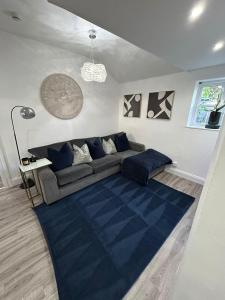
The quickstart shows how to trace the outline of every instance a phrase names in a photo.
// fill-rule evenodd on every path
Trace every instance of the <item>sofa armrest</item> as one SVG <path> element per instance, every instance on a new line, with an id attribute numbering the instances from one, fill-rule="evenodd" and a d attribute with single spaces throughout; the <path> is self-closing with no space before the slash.
<path id="1" fill-rule="evenodd" d="M 37 170 L 37 176 L 38 176 L 41 187 L 42 192 L 44 200 L 47 204 L 50 204 L 56 201 L 60 198 L 60 194 L 56 176 L 52 170 L 47 166 Z"/>
<path id="2" fill-rule="evenodd" d="M 129 141 L 130 149 L 136 151 L 140 152 L 145 151 L 145 146 L 144 144 L 136 143 L 138 142 Z"/>

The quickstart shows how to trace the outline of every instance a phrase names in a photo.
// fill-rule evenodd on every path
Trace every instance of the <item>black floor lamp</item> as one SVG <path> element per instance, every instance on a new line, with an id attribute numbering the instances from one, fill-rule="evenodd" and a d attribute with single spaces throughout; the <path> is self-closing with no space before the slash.
<path id="1" fill-rule="evenodd" d="M 13 113 L 15 109 L 20 108 L 20 116 L 24 119 L 30 119 L 35 117 L 35 113 L 34 109 L 30 108 L 31 107 L 21 106 L 14 106 L 11 110 L 11 120 L 14 136 L 15 141 L 17 150 L 18 157 L 19 159 L 19 163 L 21 163 L 21 155 L 20 155 L 18 143 L 15 128 L 13 118 Z M 28 183 L 28 184 L 32 186 L 34 185 L 33 180 L 32 182 Z M 21 185 L 22 188 L 24 188 L 24 185 Z"/>

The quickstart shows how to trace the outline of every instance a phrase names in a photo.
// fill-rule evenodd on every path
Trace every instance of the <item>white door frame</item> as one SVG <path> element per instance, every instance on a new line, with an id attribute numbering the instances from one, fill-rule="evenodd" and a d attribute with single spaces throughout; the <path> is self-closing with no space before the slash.
<path id="1" fill-rule="evenodd" d="M 0 138 L 0 174 L 4 187 L 11 187 L 12 185 L 12 184 L 9 173 L 8 167 L 6 161 L 6 157 L 1 137 Z"/>

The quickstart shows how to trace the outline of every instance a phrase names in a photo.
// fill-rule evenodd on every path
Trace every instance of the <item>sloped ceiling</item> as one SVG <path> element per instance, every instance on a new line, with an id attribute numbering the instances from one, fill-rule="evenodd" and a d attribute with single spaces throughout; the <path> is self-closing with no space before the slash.
<path id="1" fill-rule="evenodd" d="M 191 70 L 221 64 L 225 64 L 225 46 L 221 51 L 213 52 L 213 46 L 219 41 L 225 41 L 225 0 L 114 0 L 109 1 L 103 0 L 94 0 L 90 1 L 86 0 L 48 0 L 58 5 L 116 34 L 134 44 L 164 59 L 168 62 L 184 70 Z M 201 9 L 203 14 L 198 18 L 190 18 L 191 11 L 197 7 L 197 15 Z"/>
<path id="2" fill-rule="evenodd" d="M 71 13 L 44 0 L 0 0 L 0 30 L 5 31 L 25 37 L 33 39 L 72 51 L 89 57 L 90 53 L 90 41 L 88 37 L 88 30 L 94 27 L 97 31 L 97 38 L 95 41 L 95 56 L 97 61 L 103 62 L 106 66 L 109 73 L 119 82 L 123 82 L 136 80 L 154 76 L 159 76 L 180 71 L 179 69 L 167 63 L 163 60 L 152 54 L 101 28 Z M 15 12 L 21 18 L 20 22 L 14 21 L 10 16 L 10 12 Z"/>

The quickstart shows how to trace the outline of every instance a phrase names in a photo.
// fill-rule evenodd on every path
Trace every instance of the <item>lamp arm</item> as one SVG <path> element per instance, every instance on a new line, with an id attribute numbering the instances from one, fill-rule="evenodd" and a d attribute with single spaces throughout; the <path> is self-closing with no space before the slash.
<path id="1" fill-rule="evenodd" d="M 19 160 L 20 164 L 21 163 L 21 159 L 18 145 L 16 134 L 14 123 L 13 118 L 13 112 L 15 108 L 22 108 L 25 106 L 14 106 L 11 110 L 11 120 L 14 136 L 15 142 L 16 144 L 17 152 Z"/>

